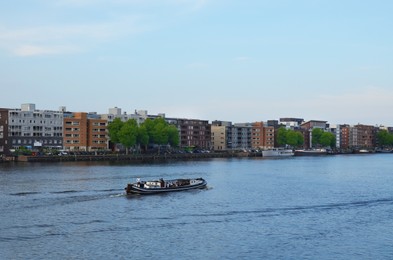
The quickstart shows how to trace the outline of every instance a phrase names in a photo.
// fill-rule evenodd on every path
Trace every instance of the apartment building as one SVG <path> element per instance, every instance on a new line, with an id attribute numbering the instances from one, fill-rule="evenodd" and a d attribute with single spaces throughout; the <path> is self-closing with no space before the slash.
<path id="1" fill-rule="evenodd" d="M 319 128 L 323 130 L 325 130 L 329 128 L 329 124 L 327 124 L 327 121 L 315 120 L 311 120 L 301 124 L 300 127 L 303 131 L 304 140 L 304 144 L 305 148 L 311 148 L 312 146 L 312 130 L 315 128 Z"/>
<path id="2" fill-rule="evenodd" d="M 23 146 L 32 149 L 39 149 L 43 147 L 52 148 L 61 148 L 63 144 L 63 111 L 39 110 L 36 109 L 35 104 L 22 104 L 20 109 L 8 109 L 8 141 L 11 149 L 16 149 Z"/>
<path id="3" fill-rule="evenodd" d="M 68 112 L 64 114 L 64 149 L 72 151 L 91 151 L 104 150 L 108 149 L 107 120 L 103 119 L 95 113 L 77 112 Z"/>
<path id="4" fill-rule="evenodd" d="M 122 109 L 117 107 L 113 107 L 115 108 L 109 108 L 108 110 L 108 114 L 103 114 L 101 115 L 101 119 L 107 120 L 109 124 L 111 122 L 116 118 L 122 119 L 120 120 L 124 122 L 125 122 L 131 119 L 135 119 L 138 124 L 138 125 L 144 122 L 147 118 L 151 118 L 153 116 L 149 116 L 147 110 L 135 110 L 134 114 L 127 114 L 127 112 L 122 113 Z M 159 114 L 159 116 L 165 117 L 165 115 Z"/>
<path id="5" fill-rule="evenodd" d="M 8 109 L 2 108 L 0 108 L 0 157 L 2 157 L 4 155 L 8 155 L 10 152 L 10 146 L 8 140 Z"/>
<path id="6" fill-rule="evenodd" d="M 252 124 L 251 135 L 251 147 L 254 149 L 270 149 L 274 147 L 274 142 L 275 130 L 273 126 L 266 126 L 268 125 L 262 122 L 256 122 Z"/>
<path id="7" fill-rule="evenodd" d="M 230 149 L 249 149 L 252 147 L 251 142 L 251 138 L 252 124 L 250 123 L 237 123 L 239 124 L 234 124 L 231 128 L 231 137 L 230 139 L 231 145 Z"/>
<path id="8" fill-rule="evenodd" d="M 281 118 L 279 119 L 280 125 L 286 126 L 285 127 L 288 129 L 293 129 L 291 130 L 299 129 L 302 124 L 304 123 L 304 119 L 300 118 Z"/>
<path id="9" fill-rule="evenodd" d="M 211 126 L 207 120 L 189 119 L 177 119 L 173 118 L 171 119 L 165 119 L 166 121 L 176 125 L 179 131 L 180 135 L 180 147 L 198 147 L 204 149 L 211 149 Z"/>
<path id="10" fill-rule="evenodd" d="M 350 145 L 349 140 L 350 126 L 345 124 L 343 125 L 337 125 L 335 130 L 336 142 L 336 147 L 342 149 L 348 149 Z"/>
<path id="11" fill-rule="evenodd" d="M 108 123 L 107 120 L 106 120 L 99 118 L 88 118 L 88 129 L 87 127 L 88 133 L 87 138 L 88 144 L 88 151 L 107 150 L 108 148 L 108 142 L 109 144 L 107 127 Z"/>
<path id="12" fill-rule="evenodd" d="M 213 149 L 214 150 L 216 151 L 225 150 L 227 149 L 227 144 L 226 139 L 227 141 L 226 130 L 226 126 L 212 125 L 211 128 L 211 141 Z"/>
<path id="13" fill-rule="evenodd" d="M 376 141 L 376 131 L 375 126 L 358 124 L 349 128 L 349 143 L 350 147 L 355 148 L 371 148 L 375 147 Z"/>
<path id="14" fill-rule="evenodd" d="M 228 150 L 232 149 L 232 122 L 228 121 L 213 120 L 211 124 L 212 128 L 212 141 L 213 149 L 218 150 Z M 222 140 L 221 137 L 224 136 L 224 145 L 221 144 Z M 213 128 L 214 130 L 219 133 L 213 135 Z"/>

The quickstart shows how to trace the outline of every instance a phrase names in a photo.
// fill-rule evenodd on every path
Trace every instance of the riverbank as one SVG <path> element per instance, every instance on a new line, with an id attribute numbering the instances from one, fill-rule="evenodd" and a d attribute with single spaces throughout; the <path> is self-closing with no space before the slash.
<path id="1" fill-rule="evenodd" d="M 138 163 L 142 163 L 159 161 L 174 160 L 188 160 L 193 159 L 216 158 L 246 157 L 253 156 L 247 153 L 232 153 L 227 152 L 223 153 L 197 153 L 175 154 L 132 154 L 128 155 L 122 154 L 115 154 L 93 155 L 74 155 L 52 156 L 20 156 L 16 157 L 15 161 L 20 162 L 51 162 L 84 161 L 126 161 Z"/>
<path id="2" fill-rule="evenodd" d="M 0 158 L 0 162 L 4 163 L 13 161 L 16 162 L 45 162 L 90 161 L 126 161 L 136 163 L 140 163 L 157 162 L 171 160 L 188 160 L 197 159 L 220 158 L 233 158 L 256 157 L 262 157 L 262 152 L 238 152 L 228 151 L 226 152 L 196 153 L 187 153 L 165 154 L 128 154 L 130 155 L 122 154 L 105 154 L 75 155 L 65 155 L 27 156 L 22 155 L 13 157 Z M 318 154 L 323 156 L 357 154 L 360 152 L 346 152 L 334 152 Z M 306 154 L 302 154 L 302 156 L 314 156 L 316 154 L 310 153 Z M 301 155 L 295 153 L 295 156 L 301 156 Z M 367 152 L 366 154 L 375 153 L 373 152 Z"/>

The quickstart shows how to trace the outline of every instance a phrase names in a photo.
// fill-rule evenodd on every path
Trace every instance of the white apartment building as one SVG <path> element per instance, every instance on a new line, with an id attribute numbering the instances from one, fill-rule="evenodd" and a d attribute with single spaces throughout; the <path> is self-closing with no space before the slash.
<path id="1" fill-rule="evenodd" d="M 20 109 L 9 109 L 8 132 L 10 145 L 13 149 L 21 147 L 36 148 L 45 147 L 62 148 L 63 144 L 63 110 L 56 111 L 46 110 L 37 110 L 34 104 L 22 104 Z M 62 109 L 66 109 L 63 106 Z"/>

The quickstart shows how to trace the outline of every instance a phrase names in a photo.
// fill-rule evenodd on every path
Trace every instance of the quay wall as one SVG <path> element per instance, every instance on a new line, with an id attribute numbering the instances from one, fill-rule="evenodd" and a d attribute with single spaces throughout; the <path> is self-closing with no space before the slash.
<path id="1" fill-rule="evenodd" d="M 133 154 L 129 155 L 121 154 L 94 155 L 76 155 L 54 156 L 18 156 L 17 161 L 20 162 L 51 162 L 84 161 L 126 161 L 140 163 L 173 160 L 188 160 L 193 159 L 216 158 L 226 158 L 237 157 L 250 156 L 236 153 L 200 153 L 198 154 L 164 154 L 160 155 Z"/>

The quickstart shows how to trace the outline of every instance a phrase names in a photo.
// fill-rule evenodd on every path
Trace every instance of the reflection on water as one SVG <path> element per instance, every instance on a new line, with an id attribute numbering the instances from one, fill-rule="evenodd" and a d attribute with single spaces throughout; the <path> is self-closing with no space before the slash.
<path id="1" fill-rule="evenodd" d="M 391 218 L 393 211 L 393 173 L 391 165 L 392 155 L 381 154 L 364 156 L 333 156 L 314 158 L 295 158 L 280 160 L 254 159 L 224 159 L 132 165 L 126 164 L 87 162 L 47 164 L 0 164 L 0 250 L 5 259 L 52 259 L 133 258 L 174 259 L 305 258 L 345 259 L 352 258 L 389 259 L 393 254 L 393 225 Z M 208 189 L 146 196 L 124 194 L 124 186 L 138 178 L 161 178 L 204 177 L 208 182 Z"/>

